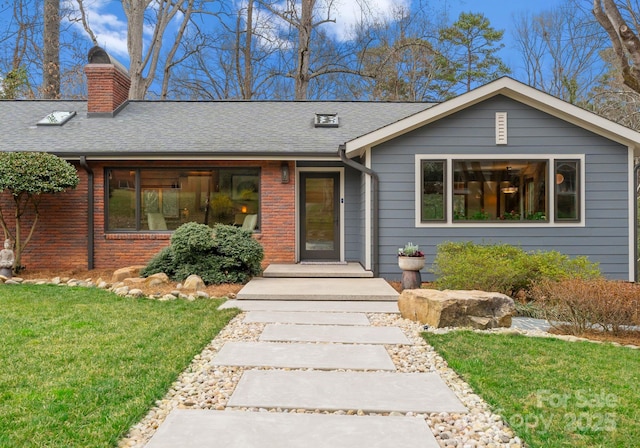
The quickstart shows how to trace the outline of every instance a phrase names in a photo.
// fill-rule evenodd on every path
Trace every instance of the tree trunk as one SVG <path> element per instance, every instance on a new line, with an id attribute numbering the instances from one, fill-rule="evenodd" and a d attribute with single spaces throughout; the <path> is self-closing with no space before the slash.
<path id="1" fill-rule="evenodd" d="M 311 50 L 310 46 L 311 40 L 311 33 L 313 28 L 312 15 L 316 0 L 303 0 L 301 4 L 301 16 L 298 28 L 298 54 L 295 77 L 295 100 L 306 100 L 310 76 L 310 64 Z"/>
<path id="2" fill-rule="evenodd" d="M 59 59 L 60 39 L 60 0 L 44 0 L 44 31 L 43 38 L 44 50 L 42 91 L 44 99 L 56 99 L 60 98 L 60 63 Z"/>
<path id="3" fill-rule="evenodd" d="M 253 95 L 253 68 L 252 53 L 253 31 L 253 0 L 248 0 L 247 7 L 246 29 L 245 40 L 245 45 L 243 54 L 244 60 L 244 76 L 243 99 L 251 99 Z"/>

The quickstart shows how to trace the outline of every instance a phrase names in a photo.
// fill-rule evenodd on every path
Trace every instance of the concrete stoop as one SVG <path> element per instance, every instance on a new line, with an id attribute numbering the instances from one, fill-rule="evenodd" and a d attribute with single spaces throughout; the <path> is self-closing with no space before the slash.
<path id="1" fill-rule="evenodd" d="M 397 302 L 399 293 L 388 284 L 384 279 L 377 278 L 276 278 L 258 277 L 251 280 L 239 291 L 236 297 L 239 300 L 293 300 L 316 301 L 390 301 Z"/>

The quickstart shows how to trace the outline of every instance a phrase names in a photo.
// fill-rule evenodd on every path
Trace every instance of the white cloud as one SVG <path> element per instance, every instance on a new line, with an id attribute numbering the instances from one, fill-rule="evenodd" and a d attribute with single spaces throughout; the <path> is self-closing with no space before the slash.
<path id="1" fill-rule="evenodd" d="M 99 45 L 105 49 L 108 53 L 119 59 L 128 59 L 127 40 L 127 23 L 120 5 L 122 3 L 106 0 L 84 0 L 83 3 L 85 9 L 87 21 L 96 36 Z M 74 16 L 77 19 L 72 22 L 82 33 L 86 33 L 80 21 L 80 16 L 77 3 L 73 0 L 66 0 L 65 7 L 72 11 L 75 11 Z"/>
<path id="2" fill-rule="evenodd" d="M 335 12 L 331 15 L 337 22 L 326 28 L 327 32 L 342 41 L 349 39 L 353 28 L 363 20 L 363 9 L 369 8 L 365 14 L 370 14 L 374 20 L 381 21 L 392 18 L 394 11 L 401 7 L 409 9 L 410 4 L 409 0 L 338 0 L 334 5 Z"/>

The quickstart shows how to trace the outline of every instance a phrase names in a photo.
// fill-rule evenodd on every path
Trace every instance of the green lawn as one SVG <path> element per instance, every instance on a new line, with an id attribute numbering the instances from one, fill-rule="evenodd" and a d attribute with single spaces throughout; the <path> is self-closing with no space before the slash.
<path id="1" fill-rule="evenodd" d="M 0 447 L 114 447 L 131 425 L 140 420 L 155 401 L 164 396 L 171 384 L 192 360 L 238 311 L 216 311 L 221 300 L 210 300 L 161 302 L 144 299 L 121 298 L 109 292 L 95 289 L 48 286 L 0 286 Z"/>
<path id="2" fill-rule="evenodd" d="M 531 447 L 634 447 L 640 438 L 640 351 L 611 345 L 586 342 L 567 342 L 556 339 L 533 338 L 517 335 L 499 335 L 481 334 L 468 331 L 457 331 L 441 335 L 425 333 L 424 337 L 471 386 L 482 397 L 491 405 L 494 411 L 502 415 L 514 431 Z"/>

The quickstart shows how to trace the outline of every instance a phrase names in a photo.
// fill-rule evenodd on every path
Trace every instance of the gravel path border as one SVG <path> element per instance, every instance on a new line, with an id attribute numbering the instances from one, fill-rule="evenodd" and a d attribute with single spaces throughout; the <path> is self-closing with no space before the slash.
<path id="1" fill-rule="evenodd" d="M 469 448 L 480 447 L 493 448 L 501 447 L 518 448 L 523 445 L 499 415 L 492 413 L 488 405 L 461 379 L 420 335 L 424 330 L 421 324 L 401 318 L 396 314 L 367 313 L 372 326 L 398 326 L 415 345 L 385 345 L 399 373 L 437 372 L 468 409 L 469 413 L 441 413 L 419 414 L 409 413 L 405 415 L 424 418 L 440 445 Z M 257 341 L 266 323 L 243 323 L 246 313 L 241 313 L 230 322 L 192 362 L 173 385 L 165 397 L 137 424 L 132 427 L 126 437 L 119 442 L 119 447 L 143 448 L 171 410 L 176 408 L 229 410 L 226 405 L 245 368 L 213 365 L 212 360 L 220 348 L 228 341 Z M 277 412 L 322 413 L 318 411 L 246 408 L 232 408 L 249 412 Z M 342 415 L 389 415 L 376 413 L 367 413 L 357 409 L 345 409 L 333 412 L 321 412 Z M 404 415 L 396 412 L 391 415 Z M 272 368 L 257 368 L 263 370 Z"/>

